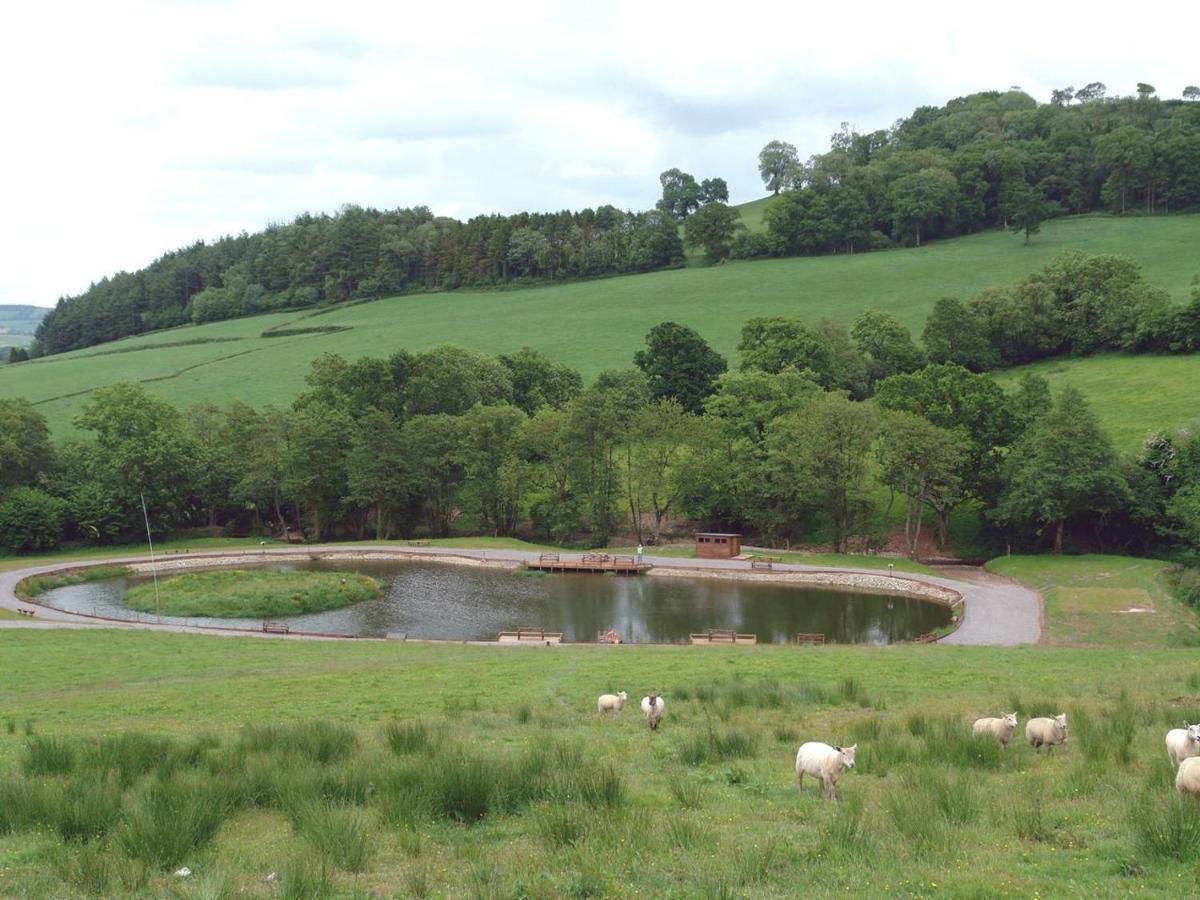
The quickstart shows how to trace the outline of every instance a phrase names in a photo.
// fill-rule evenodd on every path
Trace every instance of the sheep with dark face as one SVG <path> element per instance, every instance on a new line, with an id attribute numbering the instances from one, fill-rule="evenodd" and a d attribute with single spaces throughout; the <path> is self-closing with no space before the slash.
<path id="1" fill-rule="evenodd" d="M 795 764 L 799 790 L 803 789 L 803 778 L 806 774 L 818 779 L 819 797 L 836 800 L 836 785 L 845 769 L 855 768 L 856 744 L 845 748 L 831 745 L 821 742 L 806 742 L 799 747 Z"/>
<path id="2" fill-rule="evenodd" d="M 652 731 L 656 731 L 660 720 L 665 710 L 665 703 L 662 697 L 656 691 L 641 700 L 641 708 L 649 726 Z"/>

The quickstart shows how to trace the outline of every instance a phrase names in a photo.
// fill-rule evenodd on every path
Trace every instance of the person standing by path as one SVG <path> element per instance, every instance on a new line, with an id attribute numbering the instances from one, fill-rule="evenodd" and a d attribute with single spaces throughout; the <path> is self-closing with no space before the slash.
<path id="1" fill-rule="evenodd" d="M 640 565 L 643 561 L 644 547 L 640 542 L 637 547 L 636 558 L 636 563 Z"/>

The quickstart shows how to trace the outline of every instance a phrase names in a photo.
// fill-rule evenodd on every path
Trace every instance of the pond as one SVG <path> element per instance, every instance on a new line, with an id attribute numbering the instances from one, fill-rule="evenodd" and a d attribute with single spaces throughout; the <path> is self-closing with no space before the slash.
<path id="1" fill-rule="evenodd" d="M 500 631 L 526 627 L 563 632 L 563 641 L 594 641 L 610 628 L 630 642 L 686 643 L 689 633 L 721 628 L 756 634 L 761 643 L 789 643 L 797 632 L 823 633 L 829 642 L 879 644 L 908 641 L 949 622 L 951 611 L 941 604 L 908 597 L 809 588 L 778 583 L 713 578 L 546 575 L 503 569 L 401 561 L 308 560 L 271 568 L 360 572 L 380 579 L 387 585 L 383 597 L 336 610 L 285 619 L 291 630 L 376 637 L 401 632 L 414 639 L 493 640 Z M 127 586 L 147 580 L 147 575 L 67 586 L 44 593 L 39 601 L 63 610 L 126 619 L 139 618 L 121 602 Z M 257 629 L 259 619 L 175 619 L 164 616 L 161 621 Z"/>

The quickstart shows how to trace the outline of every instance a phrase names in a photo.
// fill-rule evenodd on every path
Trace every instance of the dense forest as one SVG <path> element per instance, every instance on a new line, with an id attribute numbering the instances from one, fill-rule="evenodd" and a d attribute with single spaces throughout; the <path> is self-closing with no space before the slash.
<path id="1" fill-rule="evenodd" d="M 737 372 L 693 330 L 668 321 L 651 329 L 642 348 L 630 348 L 631 368 L 604 373 L 588 388 L 577 372 L 529 349 L 493 358 L 452 346 L 351 361 L 329 354 L 313 363 L 304 393 L 287 409 L 207 404 L 182 411 L 129 382 L 97 389 L 76 424 L 83 436 L 54 446 L 38 410 L 23 400 L 0 400 L 0 547 L 18 551 L 49 549 L 65 538 L 100 543 L 133 539 L 142 527 L 142 495 L 159 532 L 192 526 L 322 539 L 488 533 L 599 547 L 621 534 L 654 545 L 675 522 L 743 532 L 766 544 L 822 543 L 844 552 L 899 539 L 911 555 L 933 542 L 947 548 L 953 516 L 978 517 L 983 541 L 993 549 L 1067 546 L 1190 554 L 1200 550 L 1200 435 L 1187 431 L 1151 435 L 1137 456 L 1119 457 L 1080 394 L 1068 388 L 1054 397 L 1044 379 L 1028 374 L 1011 392 L 971 368 L 972 354 L 1006 356 L 1035 336 L 1041 352 L 1088 351 L 1137 330 L 1137 319 L 1124 318 L 1132 297 L 1154 297 L 1128 259 L 1068 252 L 1018 285 L 993 288 L 952 308 L 938 304 L 919 341 L 887 313 L 866 309 L 849 325 L 775 317 L 750 318 L 742 326 Z M 1170 308 L 1174 334 L 1200 341 L 1200 287 L 1188 305 Z M 984 317 L 996 295 L 1009 297 L 1008 330 L 995 342 Z"/>
<path id="2" fill-rule="evenodd" d="M 1051 103 L 1041 104 L 1020 91 L 982 93 L 954 100 L 940 108 L 924 107 L 887 129 L 861 134 L 845 126 L 833 139 L 830 151 L 801 162 L 791 144 L 773 140 L 759 157 L 766 187 L 780 194 L 767 210 L 764 233 L 739 230 L 737 212 L 726 206 L 727 190 L 721 178 L 699 181 L 676 169 L 662 173 L 662 199 L 648 212 L 623 212 L 612 207 L 576 212 L 480 216 L 465 222 L 435 216 L 425 207 L 385 211 L 349 206 L 332 215 L 302 215 L 293 222 L 168 252 L 142 270 L 101 279 L 80 296 L 62 298 L 40 326 L 33 355 L 57 353 L 151 330 L 260 312 L 403 293 L 638 272 L 675 264 L 683 258 L 679 222 L 689 244 L 704 248 L 712 258 L 842 252 L 891 247 L 1006 225 L 1033 234 L 1046 216 L 1102 210 L 1156 213 L 1200 207 L 1200 102 L 1159 100 L 1148 85 L 1139 86 L 1138 97 L 1107 98 L 1102 84 L 1057 91 Z"/>

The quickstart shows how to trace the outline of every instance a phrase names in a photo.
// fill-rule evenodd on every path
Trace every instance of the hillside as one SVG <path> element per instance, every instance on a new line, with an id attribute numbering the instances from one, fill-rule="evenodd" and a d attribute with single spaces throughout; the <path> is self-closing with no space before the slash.
<path id="1" fill-rule="evenodd" d="M 32 339 L 38 325 L 49 309 L 27 305 L 0 304 L 0 347 L 10 346 L 23 347 L 28 345 Z"/>
<path id="2" fill-rule="evenodd" d="M 627 367 L 651 326 L 672 319 L 695 328 L 733 363 L 741 323 L 755 315 L 792 315 L 812 321 L 825 317 L 848 321 L 867 306 L 888 311 L 918 334 L 933 303 L 942 296 L 968 297 L 984 287 L 1014 280 L 1043 266 L 1062 250 L 1075 247 L 1094 253 L 1125 253 L 1139 260 L 1149 280 L 1182 302 L 1198 264 L 1192 251 L 1200 239 L 1200 215 L 1150 218 L 1076 217 L 1049 222 L 1028 248 L 1017 235 L 995 231 L 892 252 L 743 262 L 508 291 L 464 291 L 393 298 L 310 313 L 279 313 L 164 331 L 0 369 L 0 396 L 25 397 L 36 403 L 58 435 L 66 434 L 91 389 L 125 379 L 138 380 L 176 404 L 239 399 L 257 405 L 288 403 L 300 390 L 311 360 L 330 351 L 350 358 L 386 355 L 401 347 L 416 350 L 448 341 L 489 353 L 512 351 L 528 345 L 579 369 L 588 380 L 605 368 Z M 1132 410 L 1106 394 L 1100 411 L 1106 425 L 1130 436 L 1159 425 L 1182 424 L 1186 395 L 1135 388 L 1130 380 L 1117 377 L 1114 386 L 1139 402 Z M 1125 362 L 1153 381 L 1160 365 L 1177 383 L 1200 376 L 1200 358 L 1135 358 Z M 1094 377 L 1111 359 L 1053 362 L 1060 381 L 1071 381 L 1073 371 L 1087 372 L 1096 390 L 1112 387 Z M 265 330 L 316 328 L 341 330 L 263 338 Z"/>

